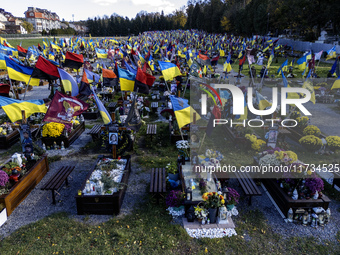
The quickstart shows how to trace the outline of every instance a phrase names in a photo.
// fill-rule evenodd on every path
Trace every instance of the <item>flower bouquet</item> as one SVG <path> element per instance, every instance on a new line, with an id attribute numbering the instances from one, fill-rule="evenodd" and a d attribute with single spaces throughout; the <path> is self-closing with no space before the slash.
<path id="1" fill-rule="evenodd" d="M 189 142 L 186 140 L 180 140 L 176 142 L 176 146 L 178 150 L 180 155 L 185 158 L 188 158 L 189 157 L 189 153 L 188 149 L 190 148 Z"/>
<path id="2" fill-rule="evenodd" d="M 204 203 L 205 207 L 208 208 L 218 208 L 225 204 L 225 202 L 224 197 L 216 192 L 206 192 L 208 193 L 204 193 L 202 196 Z"/>
<path id="3" fill-rule="evenodd" d="M 48 123 L 43 126 L 42 135 L 44 137 L 57 137 L 61 136 L 65 127 L 65 125 L 61 123 L 51 122 L 49 123 Z"/>
<path id="4" fill-rule="evenodd" d="M 207 217 L 208 216 L 208 212 L 207 209 L 202 206 L 202 208 L 200 205 L 196 205 L 198 206 L 194 207 L 195 211 L 195 215 L 198 220 L 201 221 Z"/>
<path id="5" fill-rule="evenodd" d="M 316 136 L 314 135 L 305 135 L 307 136 L 303 136 L 299 141 L 299 143 L 303 146 L 308 150 L 311 151 L 315 151 L 321 148 L 322 144 L 322 140 Z"/>
<path id="6" fill-rule="evenodd" d="M 340 149 L 340 137 L 338 136 L 328 136 L 326 139 L 327 145 L 331 150 L 335 151 Z"/>

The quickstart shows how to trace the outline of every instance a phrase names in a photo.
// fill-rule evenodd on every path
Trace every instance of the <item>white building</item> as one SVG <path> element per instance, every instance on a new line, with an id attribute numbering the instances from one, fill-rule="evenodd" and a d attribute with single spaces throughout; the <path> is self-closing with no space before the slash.
<path id="1" fill-rule="evenodd" d="M 59 17 L 56 13 L 43 9 L 32 7 L 28 7 L 28 10 L 24 13 L 25 15 L 26 21 L 30 22 L 33 26 L 34 30 L 38 32 L 42 32 L 44 30 L 48 32 L 49 31 L 53 29 L 59 29 L 60 27 L 60 22 Z"/>

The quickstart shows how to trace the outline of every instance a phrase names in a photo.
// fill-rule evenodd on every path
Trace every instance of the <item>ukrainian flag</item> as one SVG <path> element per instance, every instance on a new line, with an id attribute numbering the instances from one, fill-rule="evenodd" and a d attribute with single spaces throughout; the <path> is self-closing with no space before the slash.
<path id="1" fill-rule="evenodd" d="M 17 63 L 13 60 L 5 56 L 5 61 L 9 78 L 15 80 L 25 82 L 27 85 L 30 80 L 30 85 L 35 86 L 39 86 L 40 79 L 36 78 L 31 78 L 34 68 L 21 65 Z"/>
<path id="2" fill-rule="evenodd" d="M 270 66 L 274 57 L 274 49 L 273 47 L 270 55 L 270 56 L 268 60 L 267 67 L 268 70 Z"/>
<path id="3" fill-rule="evenodd" d="M 98 59 L 99 58 L 107 58 L 108 54 L 108 53 L 105 49 L 101 49 L 95 48 L 96 54 Z"/>
<path id="4" fill-rule="evenodd" d="M 282 77 L 283 81 L 284 87 L 289 87 L 288 82 L 283 72 L 281 72 Z"/>
<path id="5" fill-rule="evenodd" d="M 112 122 L 112 120 L 109 114 L 103 104 L 98 97 L 94 91 L 92 87 L 91 89 L 93 94 L 99 111 L 104 122 L 104 124 L 107 124 Z"/>
<path id="6" fill-rule="evenodd" d="M 277 73 L 280 74 L 281 74 L 281 72 L 287 71 L 288 67 L 288 58 L 281 66 L 278 70 Z"/>
<path id="7" fill-rule="evenodd" d="M 46 113 L 47 108 L 46 107 L 43 100 L 29 100 L 25 101 L 4 97 L 0 96 L 0 105 L 10 119 L 13 123 L 17 121 L 22 119 L 22 110 L 26 111 L 25 112 L 25 116 L 28 117 L 32 114 L 37 112 Z"/>
<path id="8" fill-rule="evenodd" d="M 259 109 L 259 110 L 263 110 L 267 108 L 268 107 L 272 106 L 272 103 L 271 103 L 265 99 L 263 95 L 261 95 L 257 90 L 256 92 L 256 98 Z"/>
<path id="9" fill-rule="evenodd" d="M 304 70 L 306 67 L 306 61 L 307 63 L 306 55 L 302 57 L 297 60 L 296 63 L 298 64 L 298 68 L 301 70 Z"/>
<path id="10" fill-rule="evenodd" d="M 163 75 L 164 79 L 167 81 L 171 80 L 175 77 L 182 75 L 179 69 L 175 64 L 168 62 L 158 61 L 159 65 Z"/>
<path id="11" fill-rule="evenodd" d="M 223 66 L 223 71 L 229 73 L 232 69 L 230 62 L 231 58 L 231 54 L 229 53 L 227 58 Z"/>
<path id="12" fill-rule="evenodd" d="M 326 61 L 333 58 L 336 58 L 336 47 L 334 46 L 329 50 L 328 49 L 327 54 Z"/>
<path id="13" fill-rule="evenodd" d="M 100 75 L 96 74 L 97 73 L 92 72 L 89 70 L 84 68 L 84 70 L 87 76 L 87 80 L 88 78 L 89 83 L 93 83 L 94 79 L 97 84 L 100 80 Z"/>
<path id="14" fill-rule="evenodd" d="M 134 91 L 134 88 L 136 75 L 135 75 L 127 70 L 123 69 L 122 69 L 118 67 L 118 72 L 121 89 L 121 91 Z"/>
<path id="15" fill-rule="evenodd" d="M 225 54 L 224 50 L 221 50 L 220 48 L 220 57 L 224 57 L 225 55 Z"/>
<path id="16" fill-rule="evenodd" d="M 310 70 L 304 83 L 303 84 L 302 88 L 305 88 L 310 91 L 311 95 L 311 97 L 310 101 L 314 103 L 312 104 L 315 104 L 315 93 L 313 85 L 310 79 L 311 70 Z"/>
<path id="17" fill-rule="evenodd" d="M 244 114 L 242 115 L 237 115 L 236 114 L 235 119 L 242 120 L 246 120 L 248 116 L 247 117 L 248 111 L 246 98 L 247 96 L 247 92 L 245 92 L 244 95 Z"/>
<path id="18" fill-rule="evenodd" d="M 77 83 L 73 77 L 68 73 L 62 69 L 58 68 L 58 70 L 60 77 L 61 80 L 65 91 L 71 91 L 71 95 L 73 96 L 77 96 L 79 93 L 79 89 Z"/>
<path id="19" fill-rule="evenodd" d="M 331 87 L 331 91 L 333 89 L 340 89 L 340 75 L 335 81 L 333 84 L 332 89 Z"/>
<path id="20" fill-rule="evenodd" d="M 5 55 L 1 53 L 0 54 L 0 69 L 2 69 L 6 70 L 6 66 Z"/>
<path id="21" fill-rule="evenodd" d="M 186 125 L 192 122 L 193 120 L 193 113 L 196 113 L 196 120 L 199 120 L 200 118 L 199 114 L 188 104 L 188 100 L 186 99 L 181 98 L 173 96 L 170 96 L 170 98 L 172 105 L 176 118 L 178 125 L 179 129 Z"/>

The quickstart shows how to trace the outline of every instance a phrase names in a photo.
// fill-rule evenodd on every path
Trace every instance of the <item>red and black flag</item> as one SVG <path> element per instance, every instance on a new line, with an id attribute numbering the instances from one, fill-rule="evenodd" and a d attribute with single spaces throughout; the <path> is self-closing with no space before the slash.
<path id="1" fill-rule="evenodd" d="M 18 55 L 21 57 L 26 57 L 27 53 L 27 50 L 22 47 L 18 45 L 17 44 Z"/>
<path id="2" fill-rule="evenodd" d="M 116 74 L 111 70 L 102 68 L 104 69 L 102 69 L 103 85 L 106 86 L 111 86 L 111 85 L 115 80 L 116 79 L 118 83 L 118 78 Z"/>
<path id="3" fill-rule="evenodd" d="M 31 76 L 32 78 L 36 78 L 48 80 L 55 80 L 59 78 L 60 78 L 59 72 L 58 71 L 58 67 L 46 59 L 41 56 L 40 55 Z"/>
<path id="4" fill-rule="evenodd" d="M 67 67 L 75 69 L 79 69 L 82 66 L 84 62 L 83 57 L 83 55 L 69 52 L 68 50 L 66 53 L 64 66 Z"/>
<path id="5" fill-rule="evenodd" d="M 92 94 L 91 88 L 90 87 L 89 82 L 87 78 L 86 72 L 84 70 L 83 74 L 82 79 L 80 83 L 79 92 L 80 95 L 83 95 L 88 96 Z"/>
<path id="6" fill-rule="evenodd" d="M 210 58 L 207 56 L 200 53 L 199 54 L 200 64 L 203 65 L 207 66 L 211 65 Z"/>
<path id="7" fill-rule="evenodd" d="M 135 85 L 134 89 L 140 93 L 145 94 L 149 94 L 149 86 L 150 88 L 153 84 L 156 78 L 153 76 L 143 71 L 142 69 L 138 68 L 137 73 L 135 80 Z"/>
<path id="8" fill-rule="evenodd" d="M 211 64 L 212 66 L 216 66 L 220 56 L 218 55 L 216 56 L 215 57 L 211 59 Z"/>
<path id="9" fill-rule="evenodd" d="M 38 42 L 38 47 L 39 51 L 43 51 L 43 50 L 39 43 Z"/>

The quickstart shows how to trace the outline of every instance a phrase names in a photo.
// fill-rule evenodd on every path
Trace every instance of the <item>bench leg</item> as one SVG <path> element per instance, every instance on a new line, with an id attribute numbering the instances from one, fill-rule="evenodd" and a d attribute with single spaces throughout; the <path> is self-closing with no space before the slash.
<path id="1" fill-rule="evenodd" d="M 69 178 L 66 178 L 65 183 L 67 187 L 69 186 L 68 179 Z"/>
<path id="2" fill-rule="evenodd" d="M 51 202 L 55 205 L 56 204 L 55 197 L 55 193 L 53 189 L 52 192 L 52 198 L 53 202 Z"/>
<path id="3" fill-rule="evenodd" d="M 253 196 L 249 196 L 249 205 L 251 205 L 252 197 Z"/>

